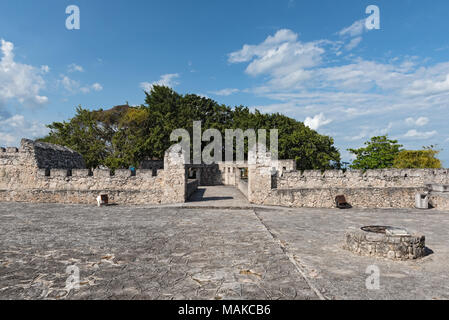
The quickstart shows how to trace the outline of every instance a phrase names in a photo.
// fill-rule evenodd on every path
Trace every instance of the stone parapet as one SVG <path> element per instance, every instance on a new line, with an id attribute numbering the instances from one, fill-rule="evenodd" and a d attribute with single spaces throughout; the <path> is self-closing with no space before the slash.
<path id="1" fill-rule="evenodd" d="M 447 169 L 386 169 L 382 170 L 366 170 L 368 171 L 354 170 L 343 171 L 337 170 L 323 171 L 303 171 L 305 172 L 295 171 L 285 172 L 277 177 L 277 186 L 282 189 L 295 188 L 321 188 L 342 187 L 349 188 L 353 187 L 357 188 L 362 187 L 409 187 L 424 186 L 427 184 L 449 184 L 449 175 Z"/>
<path id="2" fill-rule="evenodd" d="M 187 197 L 185 165 L 180 158 L 184 154 L 175 147 L 171 148 L 172 154 L 167 153 L 166 170 L 116 170 L 102 169 L 90 170 L 85 168 L 81 155 L 67 148 L 23 139 L 21 149 L 9 148 L 0 153 L 0 190 L 3 190 L 0 201 L 54 202 L 69 203 L 95 203 L 98 193 L 108 193 L 112 202 L 131 204 L 158 204 L 183 203 Z"/>
<path id="3" fill-rule="evenodd" d="M 348 203 L 355 208 L 413 208 L 415 204 L 415 196 L 417 192 L 424 192 L 426 188 L 312 188 L 308 189 L 274 189 L 254 203 L 266 205 L 271 205 L 291 207 L 320 208 L 336 208 L 335 198 L 339 195 L 344 195 Z"/>

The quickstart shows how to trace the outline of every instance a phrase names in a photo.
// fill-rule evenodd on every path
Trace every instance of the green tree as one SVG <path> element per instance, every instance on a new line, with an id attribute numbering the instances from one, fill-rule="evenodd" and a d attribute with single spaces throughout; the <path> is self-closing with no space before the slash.
<path id="1" fill-rule="evenodd" d="M 424 147 L 423 150 L 404 150 L 399 153 L 395 158 L 393 166 L 400 169 L 413 169 L 411 168 L 419 169 L 432 168 L 437 169 L 442 168 L 442 162 L 436 157 L 440 151 L 434 149 L 434 145 L 429 147 Z"/>
<path id="2" fill-rule="evenodd" d="M 76 116 L 68 122 L 56 122 L 48 126 L 51 130 L 50 134 L 46 137 L 40 140 L 42 141 L 69 147 L 83 155 L 86 165 L 91 168 L 94 168 L 103 163 L 108 154 L 108 144 L 103 129 L 96 120 L 93 113 L 78 106 L 76 110 Z"/>
<path id="3" fill-rule="evenodd" d="M 382 169 L 389 168 L 393 167 L 394 161 L 396 157 L 399 153 L 402 145 L 398 144 L 398 140 L 390 140 L 387 135 L 383 136 L 374 137 L 369 141 L 365 143 L 365 147 L 357 149 L 349 149 L 347 150 L 356 156 L 356 157 L 351 166 L 352 169 L 360 169 L 364 170 L 373 169 Z"/>
<path id="4" fill-rule="evenodd" d="M 193 121 L 201 121 L 203 131 L 212 128 L 219 130 L 225 139 L 225 129 L 256 129 L 267 129 L 267 142 L 269 142 L 269 129 L 279 129 L 279 159 L 295 159 L 299 170 L 314 169 L 330 169 L 340 163 L 340 154 L 331 137 L 321 135 L 307 127 L 303 123 L 280 114 L 264 114 L 258 111 L 251 112 L 248 107 L 240 106 L 233 108 L 219 104 L 213 100 L 192 94 L 181 95 L 169 88 L 161 86 L 153 86 L 150 92 L 146 92 L 145 103 L 140 106 L 132 107 L 127 105 L 115 107 L 109 110 L 89 111 L 78 107 L 75 117 L 68 122 L 56 122 L 48 126 L 51 130 L 50 134 L 41 140 L 67 146 L 81 153 L 90 167 L 105 165 L 112 169 L 138 166 L 141 161 L 147 158 L 162 159 L 165 152 L 171 144 L 170 136 L 174 129 L 186 129 L 192 137 L 193 129 Z M 247 155 L 248 148 L 246 144 L 245 150 Z"/>

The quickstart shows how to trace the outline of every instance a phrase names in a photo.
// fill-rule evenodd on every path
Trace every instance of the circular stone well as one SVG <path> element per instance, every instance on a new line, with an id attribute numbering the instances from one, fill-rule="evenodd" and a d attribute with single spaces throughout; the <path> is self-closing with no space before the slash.
<path id="1" fill-rule="evenodd" d="M 425 244 L 425 236 L 421 235 L 412 235 L 407 230 L 400 228 L 377 226 L 368 226 L 361 228 L 361 231 L 349 232 L 346 233 L 345 238 L 344 249 L 348 250 L 357 254 L 365 256 L 373 256 L 391 259 L 394 260 L 411 260 L 420 258 L 425 256 L 426 249 Z"/>

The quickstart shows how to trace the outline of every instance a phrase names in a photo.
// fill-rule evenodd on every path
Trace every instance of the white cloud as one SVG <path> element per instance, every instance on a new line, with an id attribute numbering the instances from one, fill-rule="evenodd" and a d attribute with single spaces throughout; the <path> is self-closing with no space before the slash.
<path id="1" fill-rule="evenodd" d="M 14 47 L 13 43 L 1 39 L 1 47 L 2 57 L 0 61 L 0 107 L 5 104 L 8 100 L 13 99 L 26 106 L 31 106 L 44 104 L 48 102 L 48 98 L 40 93 L 45 87 L 47 85 L 41 75 L 42 69 L 33 67 L 34 66 L 19 63 L 14 60 Z"/>
<path id="2" fill-rule="evenodd" d="M 245 44 L 241 50 L 229 54 L 229 62 L 234 63 L 247 62 L 251 60 L 255 56 L 263 56 L 268 52 L 273 50 L 277 46 L 283 43 L 293 43 L 297 41 L 298 35 L 292 31 L 287 29 L 283 29 L 276 32 L 275 36 L 268 36 L 264 42 L 259 45 L 247 45 Z"/>
<path id="3" fill-rule="evenodd" d="M 325 125 L 329 124 L 333 121 L 329 119 L 326 119 L 325 115 L 323 113 L 319 113 L 321 114 L 315 115 L 312 119 L 311 117 L 307 117 L 304 122 L 304 124 L 308 127 L 313 130 L 317 130 L 321 127 Z"/>
<path id="4" fill-rule="evenodd" d="M 5 146 L 18 146 L 21 139 L 24 138 L 28 138 L 33 139 L 45 136 L 48 133 L 49 129 L 42 124 L 37 121 L 27 121 L 23 115 L 14 115 L 8 118 L 0 118 L 0 145 Z"/>
<path id="5" fill-rule="evenodd" d="M 421 127 L 427 125 L 429 122 L 429 118 L 425 117 L 420 117 L 415 120 L 414 118 L 410 117 L 405 120 L 405 121 L 408 125 L 413 126 L 417 126 Z"/>
<path id="6" fill-rule="evenodd" d="M 368 134 L 367 131 L 363 131 L 361 132 L 360 133 L 360 134 L 353 136 L 351 136 L 349 135 L 345 137 L 345 140 L 352 141 L 357 141 L 367 138 Z"/>
<path id="7" fill-rule="evenodd" d="M 173 74 L 166 74 L 162 75 L 160 79 L 157 81 L 151 83 L 147 82 L 144 82 L 140 83 L 140 87 L 146 91 L 148 92 L 151 91 L 154 85 L 162 86 L 166 86 L 172 88 L 179 84 L 179 82 L 175 79 L 177 79 L 181 76 L 177 73 Z"/>
<path id="8" fill-rule="evenodd" d="M 63 75 L 61 75 L 61 79 L 59 81 L 60 84 L 68 91 L 73 93 L 78 90 L 79 90 L 80 86 L 80 83 L 77 81 L 73 80 L 67 76 Z"/>
<path id="9" fill-rule="evenodd" d="M 283 57 L 278 64 L 272 64 L 268 78 L 263 79 L 264 84 L 249 90 L 254 94 L 283 102 L 288 105 L 290 109 L 296 109 L 296 117 L 307 116 L 311 110 L 305 110 L 304 105 L 316 112 L 328 112 L 330 107 L 334 111 L 344 112 L 347 116 L 353 117 L 390 112 L 394 110 L 417 110 L 436 108 L 447 106 L 449 92 L 440 92 L 440 95 L 432 95 L 412 96 L 406 92 L 419 81 L 429 84 L 428 87 L 437 87 L 440 91 L 444 89 L 445 83 L 433 80 L 449 75 L 449 62 L 440 63 L 432 66 L 421 64 L 417 58 L 413 57 L 396 58 L 387 63 L 357 58 L 352 58 L 349 64 L 344 57 L 328 65 L 324 58 L 320 64 L 306 68 L 294 68 L 291 62 L 296 60 L 294 55 L 291 51 L 287 57 Z M 255 46 L 245 45 L 243 50 L 230 54 L 230 62 L 247 60 L 249 68 L 258 58 L 252 61 L 254 52 L 271 52 L 263 61 L 273 59 L 277 54 L 274 48 L 269 49 L 267 43 L 279 44 L 280 39 L 296 39 L 291 32 L 284 31 L 281 37 L 277 34 L 268 38 L 261 45 Z M 310 46 L 325 42 L 315 41 L 301 45 Z M 323 56 L 333 50 L 330 48 Z"/>
<path id="10" fill-rule="evenodd" d="M 65 75 L 60 75 L 61 79 L 58 80 L 58 83 L 63 86 L 65 90 L 72 94 L 82 93 L 85 94 L 89 93 L 92 91 L 98 91 L 96 92 L 103 90 L 103 86 L 99 83 L 95 83 L 91 85 L 83 85 L 78 81 L 72 79 Z"/>
<path id="11" fill-rule="evenodd" d="M 404 135 L 404 138 L 409 138 L 420 139 L 424 139 L 422 140 L 428 139 L 438 134 L 437 131 L 423 132 L 418 131 L 414 129 L 413 129 L 409 131 Z"/>
<path id="12" fill-rule="evenodd" d="M 349 51 L 354 49 L 355 48 L 361 43 L 362 39 L 362 37 L 355 37 L 357 38 L 353 38 L 345 47 L 345 49 Z"/>
<path id="13" fill-rule="evenodd" d="M 219 96 L 229 96 L 233 94 L 237 93 L 241 90 L 237 89 L 230 88 L 226 88 L 218 91 L 212 91 L 209 93 Z"/>
<path id="14" fill-rule="evenodd" d="M 41 67 L 41 71 L 44 75 L 45 74 L 50 72 L 50 67 L 47 65 L 42 65 Z"/>
<path id="15" fill-rule="evenodd" d="M 255 76 L 267 74 L 271 77 L 270 85 L 282 88 L 287 88 L 300 81 L 308 79 L 307 69 L 318 66 L 322 61 L 322 56 L 325 51 L 322 47 L 326 42 L 311 42 L 303 43 L 298 40 L 298 35 L 291 30 L 283 29 L 276 32 L 275 36 L 268 36 L 265 41 L 258 45 L 244 45 L 241 50 L 229 54 L 228 62 L 235 63 L 250 62 L 245 72 L 251 76 Z"/>
<path id="16" fill-rule="evenodd" d="M 446 74 L 444 80 L 440 81 L 432 79 L 418 79 L 413 82 L 409 87 L 404 90 L 404 94 L 415 95 L 431 95 L 443 93 L 449 93 L 449 74 Z"/>
<path id="17" fill-rule="evenodd" d="M 229 54 L 228 59 L 229 63 L 246 63 L 246 74 L 254 77 L 256 85 L 246 91 L 258 97 L 273 101 L 256 108 L 264 112 L 281 112 L 298 120 L 305 119 L 310 127 L 316 128 L 323 126 L 320 114 L 332 116 L 333 122 L 327 124 L 326 132 L 330 132 L 342 149 L 349 147 L 368 137 L 387 134 L 400 140 L 404 139 L 409 148 L 419 148 L 422 140 L 429 139 L 448 142 L 439 133 L 445 124 L 443 120 L 449 118 L 449 59 L 434 63 L 426 59 L 414 56 L 393 56 L 386 54 L 375 58 L 365 59 L 342 48 L 365 32 L 361 22 L 341 31 L 342 41 L 319 40 L 308 42 L 300 42 L 297 34 L 290 30 L 281 30 L 269 36 L 261 43 L 252 45 L 246 44 L 239 50 Z M 427 125 L 431 122 L 424 114 L 439 114 L 438 118 L 432 119 L 433 130 L 416 130 Z M 317 48 L 306 52 L 313 52 L 312 56 L 298 54 L 294 48 Z M 342 52 L 337 58 L 335 52 Z"/>
<path id="18" fill-rule="evenodd" d="M 0 131 L 0 145 L 5 147 L 14 146 L 16 143 L 16 137 L 10 134 L 4 133 Z"/>
<path id="19" fill-rule="evenodd" d="M 366 27 L 365 23 L 366 19 L 362 19 L 355 22 L 350 26 L 343 29 L 337 33 L 340 37 L 347 41 L 348 41 L 349 38 L 349 43 L 346 44 L 344 48 L 348 51 L 350 51 L 357 47 L 361 43 L 363 39 L 361 35 L 369 30 Z M 342 53 L 341 51 L 337 51 L 337 56 L 341 55 Z"/>
<path id="20" fill-rule="evenodd" d="M 379 78 L 386 67 L 379 70 L 379 64 L 370 61 L 356 60 L 349 65 L 324 68 L 319 68 L 329 61 L 329 54 L 342 54 L 340 49 L 345 42 L 339 41 L 321 40 L 306 42 L 298 41 L 299 36 L 291 30 L 283 29 L 267 37 L 262 43 L 255 45 L 246 44 L 239 50 L 228 54 L 229 63 L 249 63 L 245 71 L 249 75 L 253 76 L 268 75 L 269 79 L 266 85 L 258 88 L 259 91 L 268 91 L 272 89 L 283 90 L 302 89 L 310 79 L 316 78 L 321 81 L 329 79 L 338 85 L 344 80 L 354 80 L 357 84 L 360 78 L 365 78 L 363 83 L 371 82 L 371 74 L 377 74 L 378 83 L 383 83 L 386 77 Z M 338 34 L 355 36 L 344 46 L 348 52 L 358 46 L 362 40 L 361 34 L 365 27 L 362 19 Z M 401 71 L 405 71 L 405 67 L 410 65 L 403 65 Z M 342 82 L 349 86 L 353 83 Z M 387 83 L 394 83 L 394 78 Z M 315 82 L 310 86 L 316 86 Z"/>
<path id="21" fill-rule="evenodd" d="M 188 67 L 190 72 L 193 73 L 198 72 L 194 69 L 192 61 L 188 61 Z"/>
<path id="22" fill-rule="evenodd" d="M 344 36 L 356 37 L 361 35 L 366 29 L 365 23 L 366 19 L 362 19 L 355 22 L 350 26 L 345 28 L 338 32 L 339 35 L 343 37 Z"/>
<path id="23" fill-rule="evenodd" d="M 74 63 L 73 63 L 68 66 L 68 72 L 72 73 L 75 72 L 84 72 L 84 68 L 81 66 Z"/>
<path id="24" fill-rule="evenodd" d="M 103 86 L 102 85 L 98 83 L 94 83 L 92 86 L 92 89 L 95 91 L 101 91 L 103 90 Z"/>

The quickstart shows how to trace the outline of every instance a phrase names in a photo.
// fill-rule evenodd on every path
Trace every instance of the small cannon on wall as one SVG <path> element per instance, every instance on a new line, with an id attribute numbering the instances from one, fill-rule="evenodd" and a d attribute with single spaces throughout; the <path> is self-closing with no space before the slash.
<path id="1" fill-rule="evenodd" d="M 337 208 L 342 209 L 351 209 L 352 207 L 347 201 L 344 195 L 339 195 L 335 198 L 336 206 Z"/>

